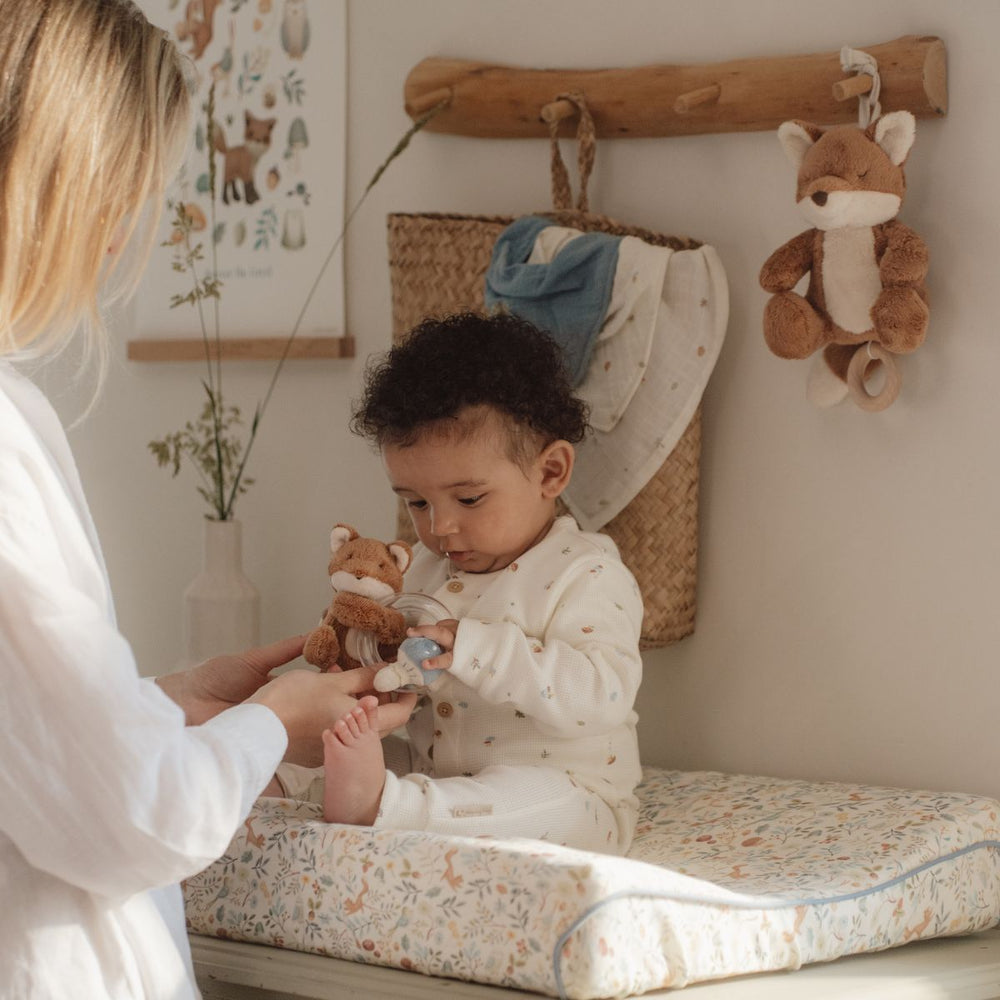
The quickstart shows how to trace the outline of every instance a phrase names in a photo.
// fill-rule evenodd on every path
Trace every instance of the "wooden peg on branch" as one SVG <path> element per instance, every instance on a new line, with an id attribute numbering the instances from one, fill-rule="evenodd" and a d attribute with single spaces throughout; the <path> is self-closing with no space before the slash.
<path id="1" fill-rule="evenodd" d="M 833 85 L 832 92 L 835 100 L 844 101 L 862 96 L 872 90 L 872 77 L 867 74 L 858 74 L 837 82 Z"/>
<path id="2" fill-rule="evenodd" d="M 540 116 L 541 120 L 548 124 L 566 119 L 572 117 L 577 114 L 577 107 L 570 101 L 565 99 L 561 99 L 547 104 L 541 109 Z"/>
<path id="3" fill-rule="evenodd" d="M 415 120 L 443 102 L 450 103 L 453 97 L 453 90 L 450 86 L 441 88 L 416 96 L 411 101 L 407 101 L 406 108 L 407 113 Z"/>
<path id="4" fill-rule="evenodd" d="M 720 84 L 714 83 L 707 86 L 681 95 L 674 101 L 673 110 L 679 114 L 685 114 L 699 107 L 716 103 L 722 94 Z"/>

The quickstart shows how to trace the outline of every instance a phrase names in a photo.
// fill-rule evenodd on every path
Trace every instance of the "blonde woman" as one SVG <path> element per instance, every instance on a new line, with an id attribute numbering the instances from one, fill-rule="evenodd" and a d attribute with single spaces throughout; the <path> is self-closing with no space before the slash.
<path id="1" fill-rule="evenodd" d="M 351 708 L 371 672 L 334 675 L 294 669 L 268 681 L 268 672 L 300 655 L 301 636 L 153 681 L 139 678 L 129 646 L 116 629 L 105 569 L 66 437 L 46 399 L 13 365 L 59 349 L 80 325 L 98 355 L 105 344 L 98 303 L 111 281 L 124 292 L 136 275 L 123 273 L 124 247 L 130 262 L 144 262 L 166 182 L 182 155 L 189 101 L 181 61 L 164 33 L 150 25 L 131 0 L 0 0 L 0 726 L 3 736 L 0 770 L 0 996 L 15 998 L 196 998 L 178 883 L 220 855 L 290 746 L 302 762 L 319 762 L 322 731 Z M 412 707 L 404 702 L 392 710 L 402 723 Z"/>

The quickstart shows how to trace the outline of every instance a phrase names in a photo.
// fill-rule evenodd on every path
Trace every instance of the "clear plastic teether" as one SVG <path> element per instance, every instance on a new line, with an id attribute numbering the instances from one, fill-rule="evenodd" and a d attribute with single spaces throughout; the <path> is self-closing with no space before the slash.
<path id="1" fill-rule="evenodd" d="M 373 632 L 365 631 L 358 634 L 358 658 L 364 666 L 382 666 L 374 680 L 375 690 L 382 692 L 423 687 L 431 683 L 442 671 L 438 670 L 424 670 L 421 665 L 424 659 L 440 654 L 441 648 L 438 644 L 424 637 L 412 637 L 405 640 L 400 645 L 395 662 L 386 665 L 379 654 L 378 643 Z M 403 592 L 380 602 L 399 611 L 403 614 L 407 626 L 429 625 L 452 616 L 447 608 L 435 599 L 423 594 Z"/>

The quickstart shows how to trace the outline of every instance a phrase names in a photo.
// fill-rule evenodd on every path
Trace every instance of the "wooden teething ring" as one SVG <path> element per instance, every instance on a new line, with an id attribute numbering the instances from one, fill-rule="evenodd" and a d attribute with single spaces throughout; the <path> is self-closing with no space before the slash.
<path id="1" fill-rule="evenodd" d="M 847 383 L 849 391 L 856 404 L 864 410 L 871 412 L 879 412 L 893 403 L 899 394 L 901 383 L 901 377 L 892 355 L 875 342 L 869 342 L 856 350 L 850 361 L 847 373 Z M 876 361 L 881 361 L 885 371 L 885 382 L 881 391 L 874 395 L 869 393 L 865 384 L 865 376 L 870 365 Z"/>

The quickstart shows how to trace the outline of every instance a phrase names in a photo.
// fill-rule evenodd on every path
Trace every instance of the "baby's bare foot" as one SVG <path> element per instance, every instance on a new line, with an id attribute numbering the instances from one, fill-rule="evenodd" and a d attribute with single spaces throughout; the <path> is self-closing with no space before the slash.
<path id="1" fill-rule="evenodd" d="M 324 801 L 324 818 L 329 822 L 369 826 L 373 824 L 377 814 L 385 781 L 386 772 L 381 742 L 377 725 L 378 715 L 378 700 L 372 696 L 364 696 L 355 707 L 323 733 L 325 778 Z"/>

